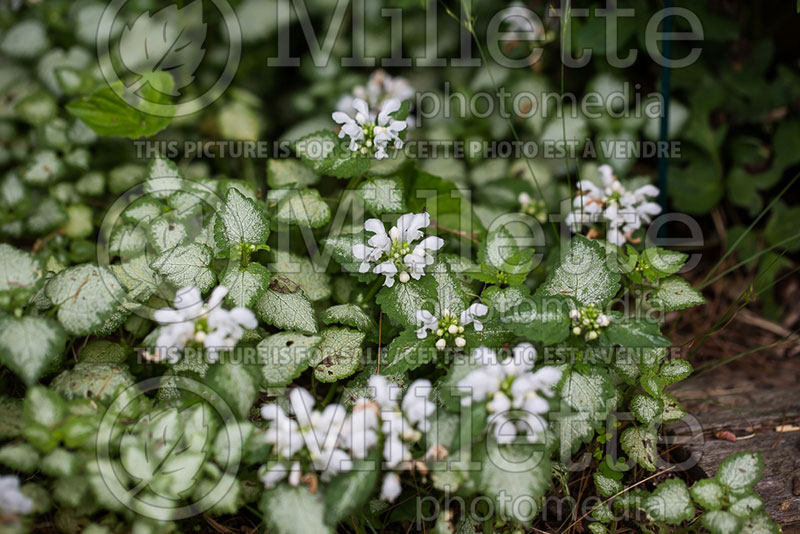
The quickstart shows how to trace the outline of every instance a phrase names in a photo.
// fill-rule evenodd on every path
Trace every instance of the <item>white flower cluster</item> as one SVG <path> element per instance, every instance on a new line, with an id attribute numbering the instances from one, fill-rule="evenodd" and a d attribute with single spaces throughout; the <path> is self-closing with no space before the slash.
<path id="1" fill-rule="evenodd" d="M 412 278 L 418 281 L 425 273 L 423 269 L 434 262 L 434 257 L 427 251 L 437 251 L 444 245 L 443 239 L 433 236 L 422 239 L 424 235 L 422 230 L 430 225 L 430 215 L 426 212 L 417 214 L 409 213 L 401 216 L 387 234 L 384 224 L 379 219 L 368 219 L 365 223 L 365 229 L 374 234 L 369 238 L 367 245 L 359 244 L 353 246 L 352 251 L 355 257 L 361 261 L 358 272 L 365 273 L 372 269 L 373 273 L 385 276 L 384 285 L 391 288 L 394 284 L 394 277 L 399 274 L 398 278 L 404 284 Z"/>
<path id="2" fill-rule="evenodd" d="M 7 516 L 14 516 L 31 513 L 34 502 L 20 490 L 20 482 L 17 476 L 10 475 L 8 476 L 0 476 L 0 515 Z"/>
<path id="3" fill-rule="evenodd" d="M 215 362 L 219 356 L 219 351 L 233 348 L 242 337 L 245 329 L 257 328 L 256 316 L 249 309 L 238 307 L 228 310 L 222 309 L 222 302 L 229 290 L 222 285 L 214 289 L 207 303 L 203 302 L 200 290 L 191 286 L 180 289 L 176 294 L 173 308 L 164 308 L 155 312 L 153 317 L 162 326 L 156 341 L 157 359 L 176 363 L 180 358 L 180 351 L 191 342 L 204 345 L 209 362 Z"/>
<path id="4" fill-rule="evenodd" d="M 386 100 L 393 99 L 401 101 L 412 99 L 415 95 L 415 91 L 405 78 L 391 76 L 381 69 L 377 69 L 371 74 L 366 86 L 359 85 L 354 87 L 351 95 L 343 95 L 337 103 L 337 110 L 349 115 L 356 111 L 354 103 L 357 98 L 363 100 L 368 104 L 370 119 L 374 121 L 378 115 L 378 111 Z"/>
<path id="5" fill-rule="evenodd" d="M 435 411 L 435 405 L 428 399 L 432 388 L 430 381 L 423 379 L 413 381 L 400 402 L 401 388 L 396 384 L 389 382 L 383 375 L 373 375 L 368 382 L 370 396 L 359 399 L 354 406 L 348 440 L 360 442 L 359 452 L 364 458 L 368 449 L 378 442 L 378 427 L 384 436 L 383 456 L 385 468 L 390 469 L 383 479 L 380 499 L 392 502 L 400 495 L 402 489 L 397 470 L 411 469 L 413 457 L 408 446 L 418 441 L 430 426 L 429 419 Z"/>
<path id="6" fill-rule="evenodd" d="M 313 469 L 321 473 L 322 480 L 326 481 L 341 472 L 349 471 L 353 465 L 351 457 L 343 446 L 342 431 L 346 421 L 346 410 L 341 404 L 330 404 L 321 411 L 313 410 L 315 402 L 308 390 L 299 387 L 292 390 L 289 395 L 291 411 L 295 418 L 291 418 L 279 405 L 272 403 L 261 406 L 261 417 L 272 422 L 265 434 L 265 439 L 271 446 L 280 459 L 268 467 L 264 465 L 259 474 L 266 488 L 271 488 L 288 476 L 288 483 L 296 488 L 302 480 L 302 460 L 308 460 Z"/>
<path id="7" fill-rule="evenodd" d="M 548 425 L 541 416 L 549 411 L 549 404 L 546 397 L 553 397 L 552 387 L 561 379 L 561 371 L 553 367 L 545 366 L 531 373 L 537 354 L 532 344 L 522 343 L 513 349 L 511 357 L 500 360 L 495 352 L 484 347 L 474 350 L 473 358 L 483 366 L 472 371 L 458 383 L 458 387 L 468 393 L 462 399 L 462 405 L 469 406 L 475 401 L 488 401 L 487 406 L 490 416 L 488 426 L 499 444 L 512 444 L 518 435 L 525 436 L 528 442 L 536 443 Z"/>
<path id="8" fill-rule="evenodd" d="M 488 314 L 488 307 L 480 303 L 473 303 L 457 317 L 448 310 L 444 310 L 439 318 L 426 310 L 418 310 L 415 315 L 418 322 L 423 325 L 416 331 L 418 339 L 425 339 L 429 331 L 435 334 L 438 339 L 435 343 L 436 348 L 441 351 L 445 349 L 451 339 L 456 348 L 462 348 L 467 344 L 463 334 L 466 326 L 473 324 L 475 331 L 483 331 L 483 324 L 477 319 Z"/>
<path id="9" fill-rule="evenodd" d="M 354 99 L 353 104 L 355 112 L 353 116 L 341 111 L 333 112 L 332 117 L 335 122 L 342 125 L 339 134 L 339 138 L 349 137 L 349 149 L 365 155 L 370 154 L 373 150 L 376 159 L 383 159 L 388 157 L 386 150 L 390 144 L 396 149 L 402 148 L 403 142 L 399 135 L 408 126 L 405 121 L 396 120 L 390 115 L 400 109 L 401 105 L 400 100 L 393 98 L 384 102 L 376 118 L 371 118 L 368 103 L 362 99 Z"/>
<path id="10" fill-rule="evenodd" d="M 585 340 L 590 341 L 596 339 L 599 335 L 599 329 L 608 327 L 611 322 L 609 316 L 603 313 L 594 306 L 590 305 L 579 309 L 575 308 L 570 311 L 570 316 L 573 325 L 572 332 L 574 335 L 579 336 L 585 332 Z"/>
<path id="11" fill-rule="evenodd" d="M 264 405 L 261 410 L 262 417 L 272 422 L 264 436 L 272 446 L 279 460 L 262 467 L 259 474 L 266 488 L 272 488 L 287 477 L 288 483 L 296 488 L 308 475 L 303 476 L 303 463 L 307 462 L 326 482 L 340 472 L 347 472 L 353 468 L 353 459 L 364 459 L 379 442 L 380 434 L 384 436 L 383 457 L 385 467 L 391 471 L 386 474 L 382 485 L 381 498 L 393 502 L 401 492 L 401 485 L 396 470 L 411 469 L 413 457 L 408 447 L 419 440 L 429 427 L 429 419 L 435 410 L 435 405 L 428 399 L 432 384 L 427 380 L 418 380 L 412 383 L 401 402 L 401 388 L 380 375 L 373 375 L 368 382 L 370 394 L 355 401 L 352 413 L 348 416 L 344 407 L 339 404 L 327 405 L 322 412 L 313 410 L 314 400 L 305 389 L 296 388 L 288 395 L 294 420 L 279 406 L 273 403 Z"/>
<path id="12" fill-rule="evenodd" d="M 587 179 L 579 182 L 579 191 L 573 202 L 573 209 L 578 208 L 564 219 L 574 232 L 578 231 L 582 226 L 602 220 L 608 224 L 606 240 L 618 246 L 631 239 L 631 234 L 640 228 L 643 223 L 649 223 L 652 216 L 658 215 L 661 211 L 660 205 L 648 199 L 658 197 L 659 189 L 652 185 L 646 185 L 629 192 L 617 179 L 609 165 L 601 165 L 599 168 L 602 188 Z"/>

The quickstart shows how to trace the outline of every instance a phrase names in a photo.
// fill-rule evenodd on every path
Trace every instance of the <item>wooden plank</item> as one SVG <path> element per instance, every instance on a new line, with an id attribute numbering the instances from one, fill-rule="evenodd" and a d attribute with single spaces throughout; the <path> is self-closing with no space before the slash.
<path id="1" fill-rule="evenodd" d="M 764 476 L 755 489 L 764 500 L 766 509 L 773 519 L 785 527 L 792 525 L 800 527 L 800 388 L 796 385 L 781 387 L 764 388 L 763 384 L 747 378 L 732 383 L 727 379 L 723 385 L 709 375 L 686 381 L 673 391 L 690 414 L 687 422 L 695 423 L 695 431 L 690 431 L 686 424 L 676 423 L 667 428 L 683 439 L 693 436 L 685 447 L 693 456 L 705 476 L 713 476 L 722 461 L 732 453 L 747 450 L 760 451 L 765 458 Z M 726 440 L 724 436 L 737 438 L 735 442 Z"/>

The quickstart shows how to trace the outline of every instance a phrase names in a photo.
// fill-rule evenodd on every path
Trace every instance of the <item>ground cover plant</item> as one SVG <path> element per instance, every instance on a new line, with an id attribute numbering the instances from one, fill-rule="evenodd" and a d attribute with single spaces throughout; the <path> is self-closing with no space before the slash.
<path id="1" fill-rule="evenodd" d="M 762 450 L 740 450 L 700 477 L 680 454 L 673 430 L 691 418 L 675 388 L 694 373 L 704 343 L 744 308 L 770 322 L 792 317 L 797 308 L 781 294 L 796 274 L 798 136 L 798 58 L 784 42 L 794 5 L 767 15 L 755 7 L 713 2 L 681 3 L 669 23 L 701 37 L 672 43 L 674 57 L 700 51 L 690 65 L 658 65 L 651 39 L 663 6 L 634 1 L 607 42 L 603 5 L 561 3 L 425 2 L 109 2 L 11 2 L 0 6 L 0 419 L 0 532 L 128 533 L 195 532 L 593 532 L 779 533 L 757 485 L 766 471 Z M 719 286 L 743 272 L 750 276 L 745 292 L 718 314 Z M 678 344 L 687 319 L 714 309 L 711 327 Z M 702 366 L 703 371 L 772 347 L 753 344 Z M 375 66 L 363 58 L 404 55 L 428 60 Z M 623 53 L 638 52 L 639 60 L 620 65 Z M 595 57 L 578 66 L 575 58 L 588 49 Z"/>

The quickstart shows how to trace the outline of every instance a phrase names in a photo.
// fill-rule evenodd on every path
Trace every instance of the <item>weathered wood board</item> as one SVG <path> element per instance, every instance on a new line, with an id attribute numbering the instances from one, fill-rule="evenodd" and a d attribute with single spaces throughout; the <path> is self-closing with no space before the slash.
<path id="1" fill-rule="evenodd" d="M 673 391 L 690 414 L 689 421 L 696 420 L 692 430 L 680 424 L 668 427 L 681 437 L 693 436 L 684 446 L 691 453 L 706 476 L 713 476 L 723 459 L 733 453 L 746 450 L 757 450 L 763 454 L 765 462 L 764 476 L 755 489 L 765 501 L 765 506 L 771 517 L 784 527 L 784 532 L 800 532 L 800 384 L 767 387 L 756 378 L 749 382 L 747 378 L 732 383 L 712 374 L 686 381 Z M 735 442 L 717 436 L 721 432 L 729 438 L 736 436 Z"/>

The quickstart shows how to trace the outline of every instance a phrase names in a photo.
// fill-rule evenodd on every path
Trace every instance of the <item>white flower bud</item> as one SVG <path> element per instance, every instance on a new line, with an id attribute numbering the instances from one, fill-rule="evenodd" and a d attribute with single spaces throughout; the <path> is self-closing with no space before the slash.
<path id="1" fill-rule="evenodd" d="M 437 329 L 436 334 L 438 337 L 442 337 L 444 334 L 444 330 L 440 328 L 441 329 Z"/>
<path id="2" fill-rule="evenodd" d="M 462 333 L 464 332 L 464 328 L 463 326 L 459 326 L 458 329 L 458 333 Z"/>
<path id="3" fill-rule="evenodd" d="M 580 335 L 581 331 L 581 328 L 577 326 L 575 327 L 574 327 L 572 331 L 574 335 Z"/>
<path id="4" fill-rule="evenodd" d="M 610 324 L 610 320 L 608 316 L 604 314 L 600 314 L 602 315 L 598 316 L 597 321 L 598 325 L 602 327 L 606 327 Z"/>
<path id="5" fill-rule="evenodd" d="M 574 320 L 574 319 L 578 319 L 580 316 L 580 311 L 579 313 L 578 309 L 572 309 L 569 314 L 569 317 Z"/>
<path id="6" fill-rule="evenodd" d="M 202 331 L 197 331 L 194 336 L 194 340 L 198 343 L 202 343 L 205 341 L 206 337 L 206 333 Z"/>
<path id="7" fill-rule="evenodd" d="M 593 331 L 590 331 L 587 335 L 590 340 L 593 340 L 597 338 L 598 336 L 598 335 L 597 331 Z"/>
<path id="8" fill-rule="evenodd" d="M 448 332 L 452 335 L 456 335 L 454 334 L 458 333 L 458 328 L 456 325 L 452 324 L 448 327 Z"/>
<path id="9" fill-rule="evenodd" d="M 445 339 L 441 338 L 436 341 L 435 345 L 437 349 L 437 350 L 441 351 L 445 349 L 446 345 L 446 343 Z"/>
<path id="10" fill-rule="evenodd" d="M 455 344 L 457 346 L 455 347 L 462 348 L 466 345 L 466 341 L 465 338 L 461 337 L 457 337 L 455 340 Z"/>
<path id="11" fill-rule="evenodd" d="M 399 273 L 398 277 L 400 282 L 402 283 L 406 283 L 410 280 L 410 276 L 408 272 L 402 271 L 404 272 Z"/>

